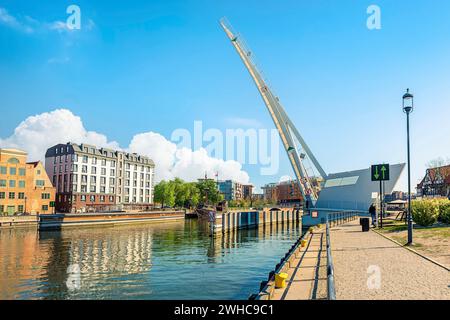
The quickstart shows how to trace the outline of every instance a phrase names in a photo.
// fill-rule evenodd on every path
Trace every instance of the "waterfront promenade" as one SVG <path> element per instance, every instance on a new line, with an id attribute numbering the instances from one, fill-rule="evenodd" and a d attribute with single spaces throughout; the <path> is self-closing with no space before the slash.
<path id="1" fill-rule="evenodd" d="M 363 233 L 358 219 L 349 223 L 331 229 L 331 244 L 335 275 L 336 295 L 338 300 L 411 300 L 415 299 L 426 300 L 436 299 L 443 300 L 450 300 L 450 272 L 444 268 L 437 265 L 372 231 Z M 380 280 L 377 283 L 377 270 L 379 270 Z"/>

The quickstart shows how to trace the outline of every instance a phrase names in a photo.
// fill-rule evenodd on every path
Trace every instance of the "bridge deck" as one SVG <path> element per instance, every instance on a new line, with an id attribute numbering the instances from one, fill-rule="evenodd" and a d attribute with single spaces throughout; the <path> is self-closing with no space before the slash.
<path id="1" fill-rule="evenodd" d="M 347 224 L 336 227 L 331 230 L 331 244 L 335 275 L 337 300 L 381 300 L 440 299 L 450 300 L 450 272 L 443 268 L 402 247 L 374 232 L 362 233 L 358 219 Z M 377 282 L 377 273 L 381 276 Z"/>

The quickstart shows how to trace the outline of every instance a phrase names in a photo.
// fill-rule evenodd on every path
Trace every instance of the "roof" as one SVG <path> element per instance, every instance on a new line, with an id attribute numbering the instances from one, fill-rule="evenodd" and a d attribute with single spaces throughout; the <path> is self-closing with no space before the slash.
<path id="1" fill-rule="evenodd" d="M 404 200 L 394 200 L 396 201 L 392 201 L 387 204 L 405 204 L 408 202 Z"/>
<path id="2" fill-rule="evenodd" d="M 4 148 L 0 148 L 0 152 L 17 154 L 23 155 L 27 155 L 27 152 L 22 150 L 10 148 L 11 149 Z"/>
<path id="3" fill-rule="evenodd" d="M 429 177 L 433 182 L 436 178 L 437 174 L 439 174 L 444 177 L 444 180 L 445 184 L 450 184 L 450 165 L 446 165 L 446 166 L 437 167 L 435 168 L 431 168 L 427 169 L 425 177 L 422 180 L 418 186 L 418 189 L 422 187 L 424 183 L 426 178 Z"/>

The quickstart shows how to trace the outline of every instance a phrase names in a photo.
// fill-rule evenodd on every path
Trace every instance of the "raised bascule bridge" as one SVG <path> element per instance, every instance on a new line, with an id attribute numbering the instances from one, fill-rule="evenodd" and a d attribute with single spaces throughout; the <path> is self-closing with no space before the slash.
<path id="1" fill-rule="evenodd" d="M 281 103 L 279 97 L 275 95 L 255 63 L 254 55 L 245 42 L 242 36 L 235 32 L 226 18 L 221 18 L 220 24 L 240 57 L 253 80 L 276 127 L 293 170 L 303 198 L 306 204 L 302 220 L 304 226 L 324 223 L 329 212 L 344 211 L 350 211 L 362 213 L 366 213 L 369 207 L 379 196 L 379 186 L 377 182 L 372 182 L 370 169 L 366 169 L 332 174 L 327 174 L 290 118 Z M 391 193 L 395 186 L 406 164 L 397 164 L 390 167 L 391 173 L 391 180 L 385 183 L 385 193 Z"/>

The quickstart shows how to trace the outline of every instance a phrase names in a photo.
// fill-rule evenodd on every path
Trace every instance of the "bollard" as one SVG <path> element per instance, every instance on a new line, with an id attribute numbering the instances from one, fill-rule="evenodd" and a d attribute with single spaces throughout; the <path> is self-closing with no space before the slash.
<path id="1" fill-rule="evenodd" d="M 301 247 L 304 248 L 306 247 L 307 243 L 307 241 L 305 240 L 301 240 Z"/>
<path id="2" fill-rule="evenodd" d="M 288 274 L 285 273 L 275 274 L 275 287 L 279 289 L 287 287 L 286 286 L 286 279 L 288 278 Z"/>

